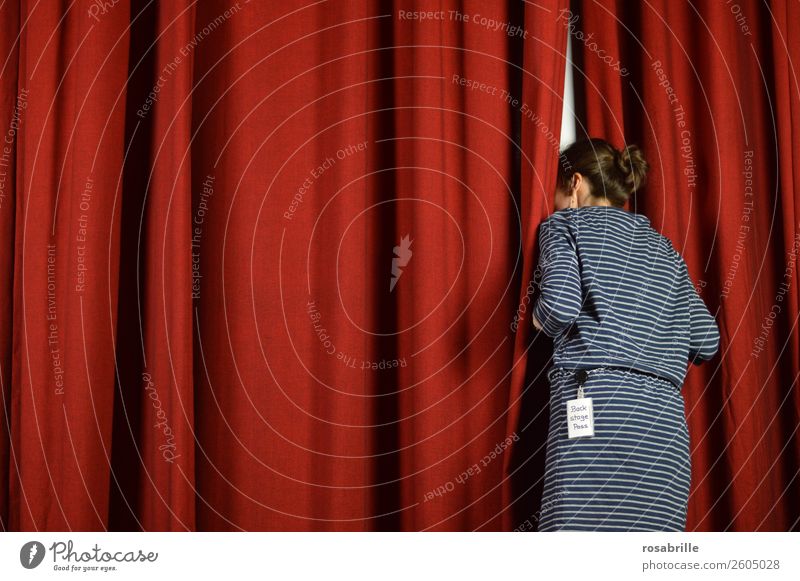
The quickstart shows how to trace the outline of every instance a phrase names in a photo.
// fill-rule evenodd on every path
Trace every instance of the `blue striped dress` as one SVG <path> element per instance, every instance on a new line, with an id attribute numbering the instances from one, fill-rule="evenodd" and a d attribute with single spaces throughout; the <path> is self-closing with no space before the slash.
<path id="1" fill-rule="evenodd" d="M 699 363 L 714 356 L 719 346 L 718 326 L 694 288 L 685 263 L 667 238 L 655 231 L 646 217 L 616 207 L 590 206 L 554 212 L 540 227 L 539 294 L 532 310 L 544 333 L 554 339 L 553 365 L 548 374 L 550 385 L 550 423 L 546 453 L 545 481 L 538 530 L 684 531 L 691 474 L 688 433 L 681 390 L 688 362 Z M 566 402 L 577 397 L 578 384 L 576 370 L 585 370 L 584 397 L 593 399 L 595 436 L 568 439 Z"/>

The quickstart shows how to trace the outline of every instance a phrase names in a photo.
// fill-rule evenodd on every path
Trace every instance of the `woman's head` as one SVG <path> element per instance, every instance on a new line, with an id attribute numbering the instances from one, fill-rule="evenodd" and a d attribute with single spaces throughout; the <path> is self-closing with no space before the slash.
<path id="1" fill-rule="evenodd" d="M 640 148 L 635 145 L 629 145 L 622 150 L 617 150 L 602 138 L 591 138 L 575 142 L 562 151 L 558 170 L 555 201 L 556 210 L 589 205 L 610 205 L 620 207 L 624 205 L 630 196 L 644 186 L 649 166 Z"/>

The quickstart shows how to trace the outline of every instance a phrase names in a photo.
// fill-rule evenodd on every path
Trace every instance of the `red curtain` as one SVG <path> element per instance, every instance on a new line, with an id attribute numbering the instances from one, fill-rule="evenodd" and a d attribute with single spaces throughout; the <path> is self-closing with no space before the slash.
<path id="1" fill-rule="evenodd" d="M 796 181 L 799 47 L 790 27 L 800 16 L 796 2 L 629 3 L 553 0 L 530 2 L 309 2 L 64 0 L 0 4 L 0 406 L 0 527 L 15 530 L 536 530 L 543 469 L 550 344 L 529 325 L 536 226 L 548 214 L 556 170 L 567 37 L 573 35 L 582 132 L 642 145 L 654 168 L 636 206 L 684 252 L 695 282 L 720 323 L 723 349 L 714 361 L 691 371 L 685 390 L 694 453 L 690 530 L 786 530 L 798 528 L 800 443 Z"/>
<path id="2" fill-rule="evenodd" d="M 531 346 L 526 309 L 536 227 L 548 209 L 556 169 L 567 31 L 557 20 L 566 0 L 527 2 L 258 2 L 223 0 L 33 2 L 0 4 L 2 162 L 0 166 L 0 378 L 3 429 L 0 433 L 0 525 L 7 530 L 501 530 L 531 519 L 537 510 L 541 465 L 539 437 L 522 424 Z"/>
<path id="3" fill-rule="evenodd" d="M 800 133 L 800 48 L 794 28 L 800 20 L 799 2 L 752 0 L 693 2 L 652 0 L 642 3 L 585 1 L 565 14 L 575 51 L 577 93 L 583 128 L 588 134 L 605 136 L 619 148 L 628 142 L 642 145 L 652 165 L 649 183 L 635 203 L 684 255 L 699 292 L 719 322 L 722 337 L 720 354 L 711 362 L 690 372 L 683 390 L 691 436 L 693 471 L 687 530 L 797 531 L 800 520 L 800 411 L 799 269 L 800 235 L 800 156 L 793 141 Z"/>

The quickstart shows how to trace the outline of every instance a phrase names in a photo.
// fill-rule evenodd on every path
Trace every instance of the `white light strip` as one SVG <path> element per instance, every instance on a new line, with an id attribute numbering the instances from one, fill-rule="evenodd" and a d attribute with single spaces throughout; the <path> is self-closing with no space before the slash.
<path id="1" fill-rule="evenodd" d="M 576 124 L 575 111 L 574 88 L 574 81 L 572 57 L 572 35 L 567 34 L 567 58 L 565 75 L 564 96 L 562 115 L 560 147 L 562 149 L 576 140 Z"/>

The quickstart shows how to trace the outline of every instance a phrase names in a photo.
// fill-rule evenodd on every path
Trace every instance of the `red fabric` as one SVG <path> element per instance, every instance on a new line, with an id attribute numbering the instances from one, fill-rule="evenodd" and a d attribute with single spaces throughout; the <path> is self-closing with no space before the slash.
<path id="1" fill-rule="evenodd" d="M 700 294 L 718 320 L 722 336 L 720 352 L 712 362 L 690 372 L 684 390 L 692 447 L 693 471 L 687 530 L 797 530 L 800 517 L 800 417 L 798 309 L 800 214 L 797 207 L 800 188 L 800 157 L 794 143 L 800 131 L 799 45 L 793 28 L 800 20 L 800 3 L 753 1 L 689 3 L 657 0 L 646 3 L 583 2 L 572 16 L 575 54 L 580 69 L 576 74 L 584 126 L 589 134 L 604 136 L 619 147 L 631 142 L 642 146 L 652 166 L 649 182 L 635 204 L 683 253 Z M 600 58 L 609 56 L 626 70 L 617 74 Z M 667 87 L 675 91 L 671 103 Z"/>
<path id="2" fill-rule="evenodd" d="M 530 3 L 408 2 L 393 6 L 379 2 L 97 2 L 6 2 L 0 6 L 0 102 L 4 137 L 23 95 L 0 207 L 0 350 L 3 428 L 0 434 L 0 523 L 4 530 L 503 530 L 536 512 L 538 497 L 520 495 L 513 483 L 539 481 L 542 469 L 512 461 L 529 437 L 519 422 L 531 325 L 511 326 L 532 269 L 535 228 L 547 212 L 555 176 L 567 34 L 555 19 L 565 0 Z M 390 291 L 393 250 L 407 234 L 412 256 Z M 413 21 L 399 17 L 399 10 L 445 10 L 445 20 Z M 457 22 L 448 10 L 519 26 L 525 37 L 482 20 Z M 399 360 L 403 366 L 364 370 L 361 363 Z M 453 81 L 453 74 L 488 86 L 478 91 Z"/>
<path id="3" fill-rule="evenodd" d="M 536 227 L 552 208 L 567 33 L 564 0 L 511 3 L 359 2 L 82 2 L 3 3 L 0 7 L 0 140 L 0 173 L 0 419 L 0 527 L 7 530 L 535 530 L 544 463 L 549 342 L 533 334 L 528 322 Z M 692 371 L 685 390 L 694 452 L 694 487 L 689 509 L 690 528 L 702 530 L 785 530 L 798 527 L 798 273 L 786 263 L 797 233 L 794 135 L 798 135 L 798 46 L 790 27 L 799 17 L 797 3 L 738 2 L 750 28 L 746 36 L 728 4 L 661 2 L 640 5 L 585 2 L 579 22 L 631 72 L 621 78 L 587 45 L 575 44 L 586 100 L 582 117 L 589 134 L 642 144 L 655 167 L 639 205 L 682 251 L 722 329 L 722 352 L 710 365 Z M 649 64 L 659 58 L 686 111 L 697 178 L 689 189 L 676 119 Z M 737 268 L 723 298 L 743 219 L 745 150 L 753 151 L 753 209 Z M 456 17 L 452 11 L 522 26 L 525 38 Z M 758 358 L 749 354 L 778 295 L 781 308 Z M 398 10 L 444 10 L 444 20 L 403 20 Z M 392 265 L 407 234 L 411 253 L 392 289 Z M 399 360 L 404 366 L 361 370 L 362 363 Z M 488 85 L 475 91 L 454 81 L 453 75 Z"/>

